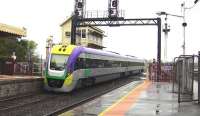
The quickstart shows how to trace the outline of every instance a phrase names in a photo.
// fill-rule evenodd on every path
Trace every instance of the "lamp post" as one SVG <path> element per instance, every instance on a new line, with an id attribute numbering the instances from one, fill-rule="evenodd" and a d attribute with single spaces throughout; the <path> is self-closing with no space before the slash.
<path id="1" fill-rule="evenodd" d="M 185 15 L 186 10 L 189 10 L 193 8 L 199 0 L 195 0 L 193 5 L 190 7 L 186 7 L 185 2 L 182 3 L 181 6 L 183 13 L 183 24 L 182 22 L 183 30 L 183 39 L 184 37 L 183 44 L 182 48 L 183 46 L 183 55 L 187 54 L 186 53 L 186 44 L 185 46 L 186 42 L 185 43 L 186 35 L 186 30 L 185 30 L 187 25 Z M 188 84 L 184 84 L 187 82 L 187 78 L 185 74 L 186 72 L 185 64 L 186 66 L 185 62 L 186 64 L 185 58 L 183 61 L 183 67 L 182 71 L 183 75 L 183 79 L 182 82 L 183 80 L 183 85 L 182 85 L 185 89 L 187 85 Z"/>
<path id="2" fill-rule="evenodd" d="M 165 22 L 163 31 L 165 34 L 165 43 L 164 54 L 164 58 L 166 62 L 167 60 L 167 44 L 168 34 L 170 31 L 169 24 L 167 22 L 168 16 L 172 16 L 180 18 L 183 18 L 183 16 L 176 15 L 168 13 L 162 11 L 162 12 L 155 13 L 159 16 L 164 15 L 165 15 Z"/>
<path id="3" fill-rule="evenodd" d="M 184 55 L 187 53 L 185 52 L 186 48 L 186 41 L 185 43 L 186 37 L 186 33 L 185 35 L 187 23 L 186 22 L 185 14 L 186 10 L 192 9 L 196 4 L 199 0 L 195 0 L 193 6 L 189 7 L 187 7 L 185 6 L 185 2 L 182 3 L 181 6 L 183 13 L 182 15 L 176 15 L 164 12 L 163 11 L 161 12 L 155 13 L 160 16 L 163 15 L 165 15 L 167 18 L 167 16 L 171 16 L 181 18 L 183 19 L 183 24 L 182 22 L 183 30 L 183 46 L 182 44 L 183 51 L 183 55 Z"/>
<path id="4" fill-rule="evenodd" d="M 181 6 L 183 13 L 183 24 L 182 22 L 183 30 L 183 39 L 184 37 L 183 46 L 182 45 L 183 48 L 183 55 L 185 55 L 185 51 L 186 47 L 185 42 L 186 37 L 185 33 L 185 29 L 187 25 L 185 15 L 186 10 L 192 9 L 196 4 L 199 0 L 195 0 L 193 5 L 191 7 L 187 7 L 185 6 L 185 2 L 182 3 Z"/>
<path id="5" fill-rule="evenodd" d="M 171 14 L 164 12 L 160 12 L 155 14 L 162 16 L 160 15 L 166 15 L 167 18 L 167 14 L 168 15 L 181 18 L 183 19 L 183 24 L 182 22 L 183 30 L 183 46 L 182 44 L 183 51 L 183 55 L 185 55 L 186 54 L 185 49 L 186 49 L 186 45 L 184 44 L 186 44 L 185 40 L 186 38 L 186 34 L 185 33 L 187 24 L 186 21 L 185 14 L 186 10 L 191 9 L 194 7 L 199 0 L 195 0 L 193 6 L 189 7 L 187 7 L 185 6 L 185 2 L 182 3 L 181 6 L 183 12 L 181 13 L 183 13 L 182 16 L 178 15 Z M 185 86 L 188 86 L 185 84 L 184 83 L 187 82 L 187 80 L 185 74 L 186 71 L 185 68 L 186 70 L 185 66 L 185 62 L 186 62 L 184 58 L 183 61 L 182 72 L 182 76 L 183 80 L 182 78 L 183 84 L 182 86 L 185 88 Z"/>
<path id="6" fill-rule="evenodd" d="M 53 40 L 53 36 L 49 36 L 46 41 L 46 62 L 50 53 L 51 47 L 52 49 Z"/>

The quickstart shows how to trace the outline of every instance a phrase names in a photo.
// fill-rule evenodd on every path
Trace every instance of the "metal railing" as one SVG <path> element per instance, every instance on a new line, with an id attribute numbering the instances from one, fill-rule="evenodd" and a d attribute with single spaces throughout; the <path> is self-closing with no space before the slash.
<path id="1" fill-rule="evenodd" d="M 165 63 L 161 64 L 161 72 L 160 70 L 161 74 L 159 78 L 157 74 L 158 69 L 157 66 L 159 64 L 155 63 L 151 63 L 150 65 L 149 63 L 149 71 L 148 69 L 149 73 L 149 80 L 156 82 L 168 82 L 172 81 L 172 72 L 171 74 L 173 67 L 172 69 L 173 65 L 172 63 Z"/>
<path id="2" fill-rule="evenodd" d="M 14 74 L 17 75 L 27 75 L 38 76 L 42 76 L 43 72 L 43 63 L 36 63 L 22 62 L 18 62 L 14 64 Z"/>
<path id="3" fill-rule="evenodd" d="M 199 95 L 200 93 L 198 91 L 200 90 L 196 88 L 198 87 L 199 89 L 199 72 L 200 68 L 198 68 L 198 73 L 196 66 L 200 67 L 200 62 L 199 64 L 200 58 L 200 56 L 198 55 L 181 55 L 181 56 L 174 58 L 173 72 L 173 84 L 172 91 L 176 93 L 177 91 L 178 95 L 178 103 L 184 102 L 188 102 L 197 101 L 199 102 L 200 97 Z M 195 85 L 193 84 L 198 83 Z"/>
<path id="4" fill-rule="evenodd" d="M 107 11 L 100 11 L 96 10 L 92 10 L 90 11 L 86 11 L 84 14 L 84 18 L 108 18 L 109 16 L 109 12 Z M 124 17 L 125 15 L 125 11 L 123 10 L 119 10 L 118 14 L 119 16 L 117 17 Z"/>

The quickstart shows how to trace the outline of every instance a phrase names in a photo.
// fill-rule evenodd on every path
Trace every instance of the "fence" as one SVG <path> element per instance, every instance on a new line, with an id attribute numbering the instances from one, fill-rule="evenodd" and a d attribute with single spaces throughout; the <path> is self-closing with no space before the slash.
<path id="1" fill-rule="evenodd" d="M 84 12 L 84 18 L 105 18 L 109 17 L 109 11 L 101 11 L 95 10 L 92 10 Z M 118 13 L 118 17 L 125 17 L 125 11 L 123 10 L 119 10 Z"/>
<path id="2" fill-rule="evenodd" d="M 178 95 L 178 103 L 185 102 L 199 101 L 197 102 L 200 103 L 200 51 L 198 55 L 182 55 L 178 57 L 174 58 L 174 62 L 172 63 L 165 64 L 161 64 L 161 75 L 159 78 L 157 75 L 157 63 L 155 63 L 149 64 L 149 79 L 152 81 L 159 82 L 157 81 L 171 82 L 173 83 L 172 92 L 179 94 Z"/>
<path id="3" fill-rule="evenodd" d="M 157 81 L 168 82 L 172 81 L 172 70 L 173 64 L 171 63 L 165 63 L 161 64 L 161 76 L 158 76 L 157 73 L 158 69 L 157 67 L 157 63 L 153 63 L 149 64 L 149 79 L 152 81 Z"/>
<path id="4" fill-rule="evenodd" d="M 19 75 L 31 75 L 38 76 L 42 76 L 43 68 L 43 63 L 36 63 L 22 62 L 17 62 L 16 64 L 15 62 L 14 69 L 14 74 Z"/>
<path id="5" fill-rule="evenodd" d="M 173 92 L 177 92 L 178 94 L 178 101 L 179 103 L 184 102 L 200 101 L 200 93 L 199 89 L 200 85 L 199 82 L 200 62 L 200 53 L 197 57 L 197 55 L 182 55 L 178 57 L 174 58 L 173 74 L 172 79 L 173 77 Z M 174 86 L 178 85 L 177 86 L 177 87 Z"/>

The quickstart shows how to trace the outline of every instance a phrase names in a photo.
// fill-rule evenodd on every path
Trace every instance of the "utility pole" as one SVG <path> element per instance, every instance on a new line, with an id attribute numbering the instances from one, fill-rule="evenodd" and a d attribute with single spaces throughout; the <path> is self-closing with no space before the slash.
<path id="1" fill-rule="evenodd" d="M 53 41 L 53 36 L 49 36 L 46 41 L 46 62 L 50 53 L 51 47 L 52 49 Z"/>
<path id="2" fill-rule="evenodd" d="M 157 15 L 162 16 L 160 15 L 164 15 L 166 16 L 165 20 L 166 24 L 165 22 L 165 29 L 164 27 L 163 31 L 165 34 L 165 47 L 164 58 L 166 58 L 167 54 L 166 55 L 167 51 L 167 40 L 166 40 L 168 37 L 168 32 L 171 30 L 168 30 L 167 20 L 167 16 L 171 16 L 179 18 L 182 18 L 183 20 L 182 27 L 183 25 L 183 46 L 182 44 L 183 51 L 183 55 L 187 54 L 186 53 L 186 41 L 185 43 L 186 39 L 186 27 L 187 25 L 185 16 L 186 14 L 186 10 L 191 9 L 194 7 L 199 0 L 195 0 L 194 3 L 194 5 L 190 7 L 186 7 L 185 4 L 185 3 L 184 1 L 181 5 L 182 11 L 182 15 L 176 15 L 164 12 L 164 11 L 156 13 Z"/>
<path id="3" fill-rule="evenodd" d="M 77 21 L 79 19 L 83 19 L 85 16 L 86 2 L 86 0 L 75 0 L 74 13 L 73 17 L 72 15 L 72 19 L 71 34 L 71 43 L 72 45 L 76 45 L 76 35 Z"/>
<path id="4" fill-rule="evenodd" d="M 185 43 L 186 39 L 186 27 L 187 25 L 186 20 L 185 16 L 186 18 L 185 14 L 186 10 L 192 9 L 196 4 L 199 0 L 195 0 L 193 6 L 189 7 L 186 7 L 185 2 L 182 3 L 181 6 L 183 13 L 183 24 L 182 22 L 183 30 L 183 39 L 184 37 L 182 48 L 183 46 L 183 55 L 187 54 L 186 53 L 186 41 Z"/>
<path id="5" fill-rule="evenodd" d="M 155 13 L 159 16 L 165 15 L 165 22 L 163 31 L 165 35 L 165 41 L 164 54 L 164 61 L 167 61 L 167 44 L 168 34 L 170 31 L 170 30 L 167 20 L 168 20 L 168 16 L 171 16 L 179 18 L 183 18 L 183 16 L 173 14 L 167 13 L 163 11 Z"/>
<path id="6" fill-rule="evenodd" d="M 185 6 L 185 2 L 184 1 L 181 5 L 183 13 L 183 24 L 182 22 L 183 30 L 183 46 L 182 44 L 183 51 L 183 55 L 185 55 L 185 51 L 186 47 L 185 42 L 186 36 L 185 32 L 187 32 L 185 30 L 187 25 L 185 17 L 185 10 L 186 10 Z"/>
<path id="7" fill-rule="evenodd" d="M 183 43 L 183 47 L 182 45 L 183 49 L 183 57 L 186 53 L 186 41 L 185 43 L 186 39 L 186 27 L 187 25 L 185 15 L 186 10 L 192 9 L 196 4 L 199 0 L 195 0 L 193 6 L 189 7 L 186 7 L 185 2 L 182 3 L 181 6 L 183 13 L 183 24 L 182 22 L 183 30 L 183 39 L 184 37 Z M 183 83 L 187 82 L 186 73 L 185 75 L 186 70 L 185 65 L 186 67 L 186 62 L 184 58 L 183 60 L 183 64 L 182 73 L 183 77 L 182 75 L 183 81 L 182 79 Z M 188 85 L 183 85 L 185 89 L 185 87 Z"/>
<path id="8" fill-rule="evenodd" d="M 168 25 L 167 21 L 168 17 L 167 16 L 169 15 L 166 14 L 164 27 L 163 31 L 165 35 L 165 41 L 164 54 L 164 61 L 167 61 L 167 46 L 168 34 L 170 31 L 169 25 Z"/>

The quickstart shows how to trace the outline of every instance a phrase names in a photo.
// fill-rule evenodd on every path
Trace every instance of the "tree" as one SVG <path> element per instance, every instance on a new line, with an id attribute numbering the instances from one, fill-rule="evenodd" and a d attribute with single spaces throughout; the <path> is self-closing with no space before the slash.
<path id="1" fill-rule="evenodd" d="M 17 57 L 17 59 L 15 59 L 19 62 L 23 62 L 21 61 L 25 62 L 30 60 L 30 58 L 32 58 L 31 60 L 34 61 L 38 59 L 37 55 L 33 54 L 35 53 L 36 46 L 37 48 L 37 43 L 33 42 L 35 41 L 25 40 L 26 39 L 19 41 L 15 39 L 0 39 L 0 60 L 5 60 L 10 57 L 11 57 L 13 52 L 15 52 L 15 53 Z"/>

